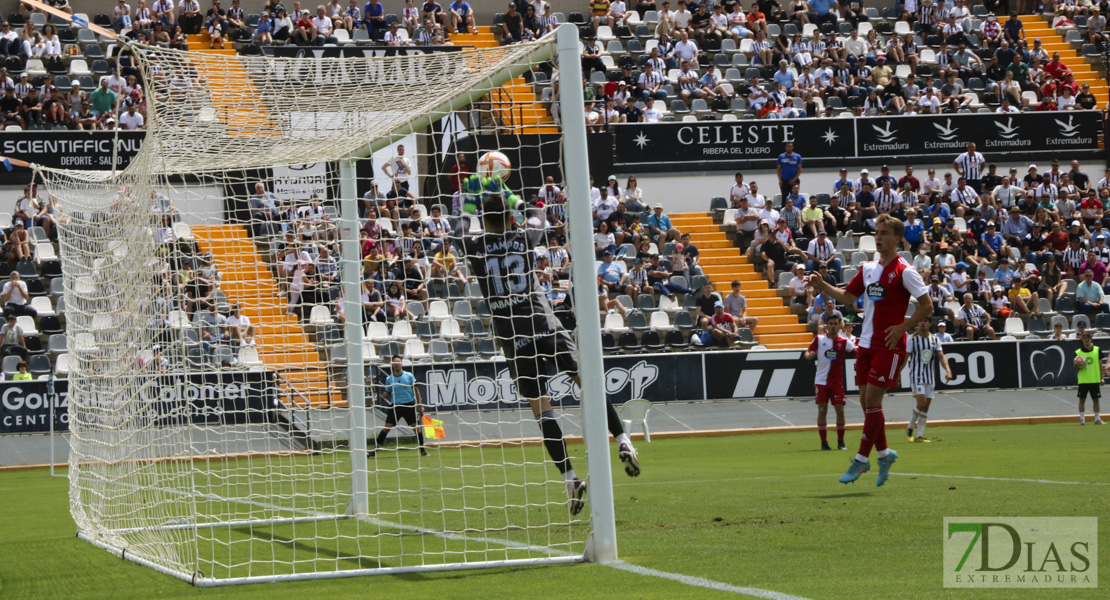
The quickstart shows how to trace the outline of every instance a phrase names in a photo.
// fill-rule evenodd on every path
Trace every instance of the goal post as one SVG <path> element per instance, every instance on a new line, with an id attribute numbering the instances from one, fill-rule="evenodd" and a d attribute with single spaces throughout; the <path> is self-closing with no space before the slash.
<path id="1" fill-rule="evenodd" d="M 198 586 L 617 559 L 617 548 L 594 256 L 585 113 L 581 102 L 560 103 L 558 124 L 548 115 L 550 80 L 557 78 L 563 99 L 583 97 L 578 30 L 567 24 L 537 42 L 491 48 L 440 49 L 391 55 L 340 49 L 341 56 L 226 56 L 133 46 L 147 101 L 147 133 L 136 157 L 122 171 L 96 172 L 35 168 L 35 176 L 57 209 L 68 349 L 58 359 L 68 372 L 71 416 L 70 500 L 80 539 Z M 489 193 L 509 197 L 524 226 L 524 202 L 543 209 L 544 229 L 519 275 L 541 286 L 545 310 L 573 328 L 582 393 L 563 372 L 540 373 L 555 416 L 532 414 L 505 362 L 505 348 L 523 341 L 498 329 L 464 241 L 482 235 L 481 202 Z M 554 418 L 565 436 L 583 436 L 584 446 L 570 444 L 567 464 L 588 480 L 587 512 L 577 514 L 568 496 L 574 471 L 553 463 L 537 423 Z M 506 171 L 483 171 L 479 158 L 495 153 L 511 163 Z M 403 388 L 390 360 L 395 355 L 416 382 Z M 550 176 L 564 191 L 540 197 Z M 418 396 L 411 419 L 401 389 Z"/>

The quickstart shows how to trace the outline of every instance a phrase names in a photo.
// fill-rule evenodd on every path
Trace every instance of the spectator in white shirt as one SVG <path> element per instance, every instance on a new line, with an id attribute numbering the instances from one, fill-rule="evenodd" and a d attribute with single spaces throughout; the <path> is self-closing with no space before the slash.
<path id="1" fill-rule="evenodd" d="M 130 104 L 125 112 L 119 116 L 119 122 L 122 129 L 129 130 L 143 129 L 145 126 L 145 121 L 143 115 L 137 112 L 137 104 Z"/>
<path id="2" fill-rule="evenodd" d="M 655 99 L 649 97 L 646 101 L 646 106 L 643 112 L 645 121 L 647 123 L 657 123 L 662 121 L 663 116 L 661 112 L 654 108 Z"/>

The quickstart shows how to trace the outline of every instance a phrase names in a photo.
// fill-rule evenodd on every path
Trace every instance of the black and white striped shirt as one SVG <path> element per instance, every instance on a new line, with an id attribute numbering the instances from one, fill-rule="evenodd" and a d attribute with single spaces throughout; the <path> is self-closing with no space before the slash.
<path id="1" fill-rule="evenodd" d="M 1047 173 L 1050 178 L 1050 183 L 1057 185 L 1059 184 L 1064 173 L 1059 171 L 1051 171 L 1051 170 Z"/>
<path id="2" fill-rule="evenodd" d="M 984 321 L 983 317 L 986 315 L 985 309 L 973 303 L 969 310 L 966 306 L 962 306 L 957 316 L 959 320 L 968 325 L 972 325 L 978 327 L 983 325 Z"/>
<path id="3" fill-rule="evenodd" d="M 1058 193 L 1057 187 L 1051 183 L 1047 185 L 1043 183 L 1036 187 L 1035 192 L 1035 198 L 1038 200 L 1044 196 L 1048 196 L 1051 200 L 1055 201 Z"/>
<path id="4" fill-rule="evenodd" d="M 927 336 L 912 335 L 907 341 L 907 353 L 911 384 L 935 386 L 935 376 L 939 362 L 937 354 L 942 351 L 942 344 L 936 336 L 931 334 Z"/>
<path id="5" fill-rule="evenodd" d="M 918 10 L 918 21 L 922 26 L 935 24 L 935 6 L 927 6 L 921 5 Z"/>
<path id="6" fill-rule="evenodd" d="M 986 161 L 982 154 L 978 152 L 971 154 L 964 152 L 957 157 L 955 161 L 958 166 L 962 169 L 963 175 L 968 181 L 980 180 L 981 176 L 981 169 Z"/>
<path id="7" fill-rule="evenodd" d="M 896 209 L 898 205 L 902 203 L 902 199 L 901 194 L 892 189 L 888 190 L 881 189 L 874 194 L 879 212 L 890 212 Z"/>
<path id="8" fill-rule="evenodd" d="M 1074 271 L 1078 270 L 1086 260 L 1086 250 L 1081 247 L 1076 250 L 1069 246 L 1063 253 L 1063 263 Z"/>
<path id="9" fill-rule="evenodd" d="M 965 187 L 964 189 L 956 188 L 951 192 L 950 199 L 953 203 L 960 204 L 967 206 L 971 206 L 975 199 L 976 195 L 973 189 Z"/>

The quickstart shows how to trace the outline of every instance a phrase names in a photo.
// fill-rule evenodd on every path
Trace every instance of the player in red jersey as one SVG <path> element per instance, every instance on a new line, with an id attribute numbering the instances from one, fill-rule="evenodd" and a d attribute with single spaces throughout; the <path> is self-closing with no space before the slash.
<path id="1" fill-rule="evenodd" d="M 806 360 L 817 360 L 817 370 L 815 379 L 816 401 L 819 410 L 817 421 L 822 450 L 831 450 L 827 440 L 827 405 L 832 404 L 836 413 L 838 450 L 846 450 L 846 445 L 844 441 L 845 427 L 845 395 L 843 386 L 844 370 L 844 360 L 855 348 L 853 343 L 840 335 L 843 319 L 839 310 L 823 315 L 826 333 L 816 336 L 804 355 Z"/>
<path id="2" fill-rule="evenodd" d="M 904 223 L 889 215 L 880 215 L 876 221 L 875 243 L 879 258 L 862 264 L 856 275 L 845 289 L 833 287 L 815 273 L 810 276 L 809 283 L 816 290 L 835 299 L 843 305 L 850 305 L 859 297 L 864 296 L 864 320 L 857 351 L 856 382 L 860 390 L 860 402 L 866 413 L 859 451 L 847 471 L 839 480 L 843 483 L 853 482 L 870 469 L 869 456 L 873 446 L 877 451 L 879 468 L 876 484 L 881 487 L 888 479 L 890 467 L 897 458 L 897 453 L 887 447 L 882 403 L 886 390 L 896 387 L 900 368 L 905 359 L 906 333 L 913 330 L 918 322 L 931 317 L 933 306 L 922 278 L 912 265 L 896 255 L 904 234 Z M 919 304 L 911 317 L 905 317 L 911 298 L 917 298 Z"/>

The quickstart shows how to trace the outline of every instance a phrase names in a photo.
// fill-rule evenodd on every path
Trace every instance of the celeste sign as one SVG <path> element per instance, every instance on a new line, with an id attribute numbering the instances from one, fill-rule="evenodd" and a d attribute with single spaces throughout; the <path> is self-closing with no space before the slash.
<path id="1" fill-rule="evenodd" d="M 1010 156 L 1066 150 L 1071 155 L 1098 151 L 1097 135 L 1101 128 L 1101 113 L 1097 111 L 1067 111 L 1063 112 L 1008 114 L 962 114 L 882 118 L 745 120 L 739 121 L 710 121 L 617 125 L 614 130 L 615 145 L 614 164 L 619 167 L 645 167 L 667 165 L 723 169 L 772 166 L 787 141 L 792 143 L 809 164 L 875 157 L 938 158 L 949 160 L 965 150 L 968 142 L 975 142 L 983 153 L 1005 153 Z"/>
<path id="2" fill-rule="evenodd" d="M 786 142 L 794 142 L 805 148 L 804 158 L 835 158 L 853 155 L 855 146 L 854 123 L 846 119 L 788 119 L 784 120 L 663 123 L 617 125 L 615 135 L 615 164 L 730 162 L 758 159 L 772 159 L 778 156 Z"/>

